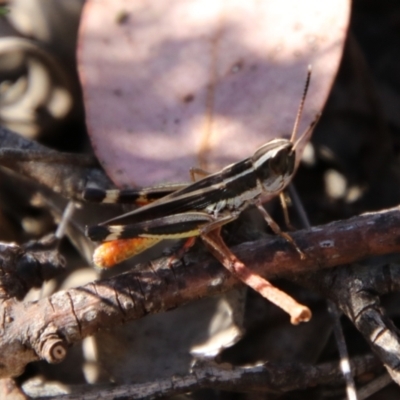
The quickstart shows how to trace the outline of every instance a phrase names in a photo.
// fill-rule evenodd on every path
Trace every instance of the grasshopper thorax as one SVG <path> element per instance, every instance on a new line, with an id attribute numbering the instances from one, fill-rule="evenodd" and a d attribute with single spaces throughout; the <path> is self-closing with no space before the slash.
<path id="1" fill-rule="evenodd" d="M 275 139 L 260 147 L 254 154 L 251 159 L 256 177 L 264 192 L 269 193 L 279 193 L 291 180 L 294 173 L 295 161 L 295 152 L 293 149 L 293 143 L 286 139 Z"/>

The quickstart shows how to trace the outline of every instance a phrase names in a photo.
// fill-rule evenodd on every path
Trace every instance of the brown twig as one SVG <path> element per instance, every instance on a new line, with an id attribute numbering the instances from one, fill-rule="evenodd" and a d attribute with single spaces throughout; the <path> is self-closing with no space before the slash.
<path id="1" fill-rule="evenodd" d="M 98 167 L 95 159 L 91 156 L 58 152 L 50 149 L 33 141 L 28 140 L 17 134 L 0 126 L 0 165 L 26 177 L 68 198 L 76 198 L 80 199 L 80 195 L 88 182 L 95 182 L 103 187 L 110 187 L 111 183 L 103 171 Z"/>
<path id="2" fill-rule="evenodd" d="M 332 301 L 343 311 L 361 333 L 372 349 L 380 358 L 394 381 L 400 385 L 400 333 L 381 306 L 379 296 L 395 291 L 400 291 L 400 268 L 398 263 L 377 262 L 373 264 L 345 266 L 339 267 L 334 270 L 322 271 L 299 277 L 297 280 L 319 292 Z"/>
<path id="3" fill-rule="evenodd" d="M 316 366 L 298 363 L 261 363 L 257 365 L 237 367 L 231 365 L 217 364 L 210 362 L 196 364 L 190 374 L 183 376 L 176 376 L 169 379 L 164 379 L 142 384 L 128 385 L 121 385 L 116 388 L 98 389 L 80 393 L 58 396 L 57 399 L 68 400 L 75 400 L 82 399 L 87 400 L 102 399 L 107 400 L 130 399 L 143 400 L 169 396 L 209 387 L 216 389 L 240 392 L 265 392 L 282 393 L 294 390 L 300 390 L 325 384 L 336 385 L 345 383 L 337 362 L 322 364 Z M 379 366 L 379 362 L 372 354 L 367 356 L 354 358 L 351 362 L 355 377 L 375 369 Z"/>
<path id="4" fill-rule="evenodd" d="M 43 282 L 52 278 L 64 271 L 65 264 L 65 260 L 58 251 L 59 240 L 52 235 L 48 235 L 40 240 L 30 242 L 22 246 L 14 244 L 0 243 L 0 299 L 3 300 L 13 298 L 20 300 L 27 294 L 28 290 L 34 287 L 41 287 Z"/>

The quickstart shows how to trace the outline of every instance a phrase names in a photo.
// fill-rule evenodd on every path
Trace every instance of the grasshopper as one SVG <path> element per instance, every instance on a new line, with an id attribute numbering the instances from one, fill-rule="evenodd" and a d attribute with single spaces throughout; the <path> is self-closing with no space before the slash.
<path id="1" fill-rule="evenodd" d="M 210 251 L 229 271 L 290 314 L 294 323 L 309 319 L 311 314 L 308 308 L 300 305 L 287 295 L 271 285 L 268 281 L 250 272 L 227 247 L 220 234 L 221 227 L 237 219 L 241 212 L 250 206 L 256 206 L 274 232 L 281 236 L 294 245 L 300 256 L 304 257 L 289 234 L 282 232 L 262 205 L 264 199 L 280 195 L 293 178 L 295 171 L 296 147 L 303 137 L 311 132 L 319 119 L 319 113 L 305 132 L 296 140 L 297 131 L 311 77 L 311 68 L 309 67 L 306 82 L 290 140 L 286 139 L 273 139 L 262 146 L 250 157 L 230 165 L 191 184 L 166 186 L 124 191 L 112 190 L 86 189 L 83 195 L 84 199 L 103 203 L 130 202 L 144 203 L 154 201 L 137 209 L 87 229 L 87 236 L 94 241 L 103 242 L 95 251 L 93 259 L 96 266 L 109 267 L 143 251 L 164 239 L 176 239 L 189 238 L 186 247 L 190 246 L 194 238 L 200 236 Z M 192 177 L 201 170 L 192 170 Z"/>

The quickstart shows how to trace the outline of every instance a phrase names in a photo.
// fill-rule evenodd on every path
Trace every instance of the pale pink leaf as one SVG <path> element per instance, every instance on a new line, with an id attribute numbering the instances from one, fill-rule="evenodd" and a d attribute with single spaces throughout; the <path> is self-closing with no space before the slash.
<path id="1" fill-rule="evenodd" d="M 95 152 L 109 175 L 118 186 L 143 186 L 159 183 L 189 181 L 189 167 L 197 166 L 212 171 L 251 155 L 260 145 L 275 137 L 290 136 L 304 84 L 308 65 L 312 64 L 313 71 L 312 80 L 299 132 L 307 127 L 326 102 L 340 62 L 348 25 L 350 4 L 348 0 L 329 1 L 307 0 L 230 0 L 173 0 L 105 0 L 101 1 L 89 0 L 84 6 L 79 43 L 79 67 L 85 98 L 87 122 Z"/>

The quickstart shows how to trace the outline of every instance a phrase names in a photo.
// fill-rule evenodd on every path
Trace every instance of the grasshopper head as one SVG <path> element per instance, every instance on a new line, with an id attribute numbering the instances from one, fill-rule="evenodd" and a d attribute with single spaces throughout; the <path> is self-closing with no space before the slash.
<path id="1" fill-rule="evenodd" d="M 261 184 L 264 193 L 272 195 L 279 194 L 291 180 L 294 174 L 296 153 L 296 149 L 299 143 L 305 140 L 312 131 L 319 118 L 320 113 L 317 114 L 315 119 L 309 127 L 300 137 L 296 138 L 297 132 L 303 109 L 305 100 L 309 85 L 311 76 L 311 65 L 309 65 L 305 86 L 296 117 L 290 140 L 284 139 L 276 139 L 269 142 L 264 145 L 257 150 L 251 159 L 254 170 L 259 184 Z"/>
<path id="2" fill-rule="evenodd" d="M 273 194 L 274 193 L 278 194 L 289 183 L 293 176 L 295 164 L 295 151 L 293 151 L 293 145 L 291 141 L 284 139 L 275 139 L 260 147 L 254 154 L 252 158 L 253 167 L 258 180 L 262 186 L 264 192 Z"/>

